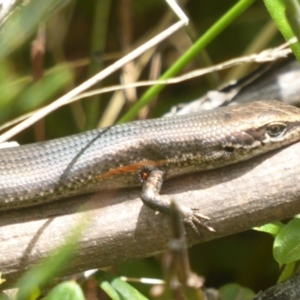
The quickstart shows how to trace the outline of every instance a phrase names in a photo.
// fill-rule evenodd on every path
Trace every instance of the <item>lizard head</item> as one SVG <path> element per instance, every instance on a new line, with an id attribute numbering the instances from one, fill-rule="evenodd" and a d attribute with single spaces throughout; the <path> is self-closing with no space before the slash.
<path id="1" fill-rule="evenodd" d="M 240 148 L 240 151 L 257 150 L 257 154 L 284 146 L 300 140 L 300 109 L 296 107 L 288 105 L 278 101 L 272 100 L 267 100 L 263 101 L 256 101 L 241 105 L 237 105 L 228 112 L 224 111 L 224 121 L 226 124 L 226 118 L 232 119 L 230 131 L 232 133 L 226 136 L 226 141 L 223 145 L 224 149 L 234 151 Z"/>

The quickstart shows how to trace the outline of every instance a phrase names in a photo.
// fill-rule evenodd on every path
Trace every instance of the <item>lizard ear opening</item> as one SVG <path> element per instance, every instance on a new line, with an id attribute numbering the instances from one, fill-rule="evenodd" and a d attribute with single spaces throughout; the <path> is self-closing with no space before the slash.
<path id="1" fill-rule="evenodd" d="M 286 130 L 286 124 L 280 123 L 270 123 L 272 124 L 268 124 L 266 128 L 266 133 L 271 137 L 280 137 Z"/>
<path id="2" fill-rule="evenodd" d="M 137 174 L 139 182 L 142 183 L 144 183 L 148 178 L 151 172 L 151 169 L 147 167 L 142 167 L 138 172 Z"/>

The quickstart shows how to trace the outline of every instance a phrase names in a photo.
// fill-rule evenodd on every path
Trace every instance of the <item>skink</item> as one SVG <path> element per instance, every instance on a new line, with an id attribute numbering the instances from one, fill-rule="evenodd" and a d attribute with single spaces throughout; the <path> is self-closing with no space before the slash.
<path id="1" fill-rule="evenodd" d="M 141 198 L 146 205 L 160 212 L 168 212 L 170 202 L 162 201 L 159 193 L 164 180 L 184 174 L 216 168 L 242 161 L 300 140 L 300 109 L 273 100 L 252 102 L 247 104 L 219 108 L 211 111 L 172 117 L 132 122 L 100 130 L 95 130 L 68 137 L 17 147 L 0 149 L 0 210 L 7 210 L 36 205 L 76 195 L 102 190 L 138 186 L 142 186 Z"/>

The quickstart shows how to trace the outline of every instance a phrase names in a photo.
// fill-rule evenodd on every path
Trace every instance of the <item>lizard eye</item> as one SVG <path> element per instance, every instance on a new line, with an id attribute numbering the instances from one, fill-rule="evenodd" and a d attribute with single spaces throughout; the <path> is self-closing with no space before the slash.
<path id="1" fill-rule="evenodd" d="M 267 125 L 266 129 L 266 133 L 271 137 L 278 137 L 282 135 L 285 131 L 286 129 L 286 125 L 282 123 L 275 123 Z"/>

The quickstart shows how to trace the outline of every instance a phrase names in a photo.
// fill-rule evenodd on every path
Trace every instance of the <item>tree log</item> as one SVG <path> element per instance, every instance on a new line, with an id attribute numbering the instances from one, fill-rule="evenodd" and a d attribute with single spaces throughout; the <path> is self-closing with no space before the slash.
<path id="1" fill-rule="evenodd" d="M 70 234 L 77 223 L 83 219 L 89 223 L 78 245 L 77 256 L 64 274 L 69 274 L 151 256 L 166 250 L 170 234 L 170 228 L 168 216 L 157 213 L 144 206 L 140 198 L 141 187 L 116 191 L 103 191 L 90 195 L 75 197 L 35 207 L 4 212 L 0 213 L 0 270 L 9 285 L 23 272 L 31 267 L 41 259 L 51 255 L 52 251 L 62 244 Z M 187 237 L 189 245 L 240 232 L 265 223 L 288 218 L 300 212 L 300 142 L 290 146 L 241 163 L 210 171 L 192 174 L 164 182 L 161 194 L 165 197 L 169 197 L 183 204 L 196 209 L 210 218 L 209 223 L 217 232 L 210 232 L 204 228 L 200 228 L 202 235 L 198 236 L 187 227 Z"/>

